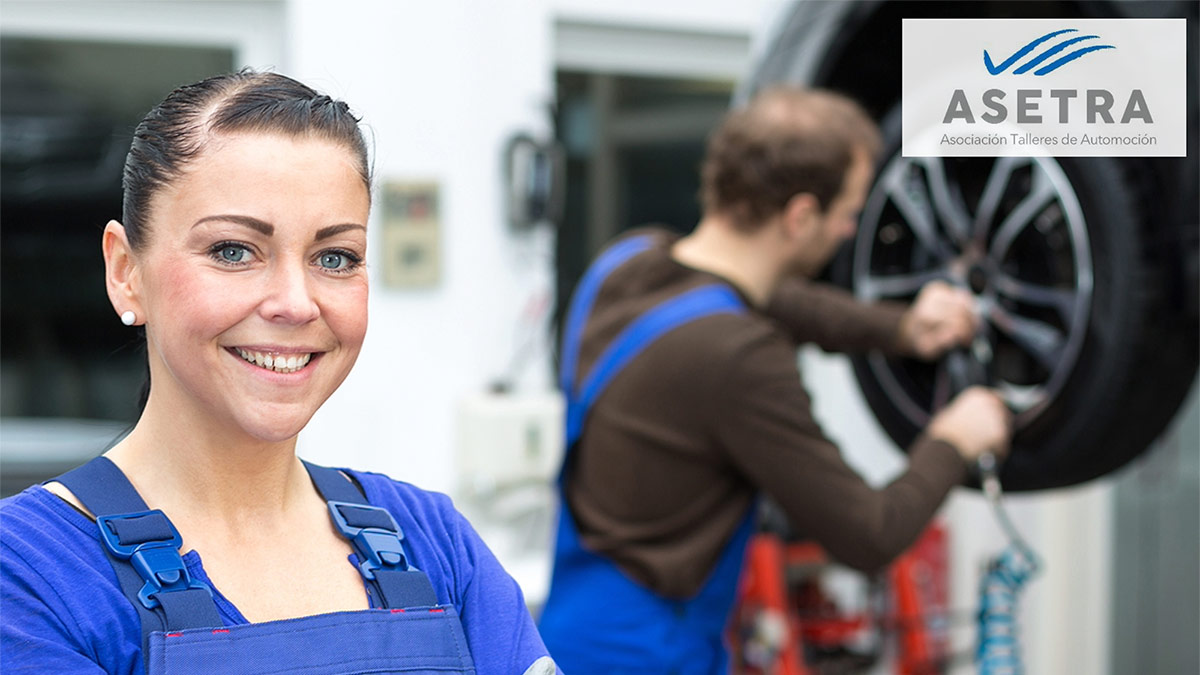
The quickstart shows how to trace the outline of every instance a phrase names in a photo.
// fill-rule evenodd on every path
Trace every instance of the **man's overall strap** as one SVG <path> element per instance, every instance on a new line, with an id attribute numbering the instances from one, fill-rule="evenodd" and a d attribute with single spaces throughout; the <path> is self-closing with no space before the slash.
<path id="1" fill-rule="evenodd" d="M 89 462 L 54 479 L 69 489 L 97 519 L 104 550 L 126 595 L 137 611 L 141 622 L 143 654 L 151 632 L 158 631 L 171 632 L 189 628 L 222 626 L 209 586 L 191 577 L 179 553 L 182 538 L 162 510 L 150 510 L 118 467 L 105 457 L 97 457 Z"/>
<path id="2" fill-rule="evenodd" d="M 565 325 L 561 351 L 560 386 L 567 401 L 567 445 L 568 449 L 578 440 L 587 411 L 595 400 L 617 374 L 646 347 L 667 332 L 685 323 L 715 313 L 744 311 L 744 304 L 731 288 L 723 284 L 712 284 L 696 288 L 663 302 L 636 319 L 610 344 L 581 384 L 575 382 L 584 328 L 601 287 L 610 274 L 627 261 L 653 245 L 653 236 L 643 235 L 621 241 L 604 251 L 585 273 L 572 300 Z"/>
<path id="3" fill-rule="evenodd" d="M 562 344 L 560 370 L 560 388 L 567 397 L 573 396 L 579 352 L 583 329 L 600 288 L 606 278 L 618 267 L 637 254 L 648 249 L 652 244 L 652 238 L 647 235 L 623 240 L 604 251 L 584 274 L 572 299 L 564 329 Z"/>
<path id="4" fill-rule="evenodd" d="M 607 347 L 576 391 L 567 392 L 567 447 L 575 443 L 581 435 L 584 419 L 591 406 L 609 384 L 637 355 L 663 335 L 686 323 L 718 313 L 736 313 L 744 311 L 744 305 L 736 293 L 726 284 L 711 284 L 692 289 L 661 303 L 639 317 L 622 331 Z M 578 352 L 578 344 L 573 349 Z"/>
<path id="5" fill-rule="evenodd" d="M 371 506 L 360 489 L 338 470 L 303 462 L 312 480 L 327 503 L 336 528 L 352 545 L 359 561 L 360 572 L 366 581 L 373 606 L 394 609 L 434 606 L 438 604 L 437 596 L 426 574 L 410 564 L 403 546 L 404 534 L 387 509 Z"/>

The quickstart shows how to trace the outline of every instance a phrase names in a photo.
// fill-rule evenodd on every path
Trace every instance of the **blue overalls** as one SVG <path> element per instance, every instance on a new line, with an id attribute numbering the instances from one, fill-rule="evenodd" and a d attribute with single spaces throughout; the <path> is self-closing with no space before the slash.
<path id="1" fill-rule="evenodd" d="M 369 505 L 361 492 L 338 471 L 305 463 L 309 475 L 328 504 L 337 531 L 352 543 L 373 609 L 333 613 L 253 624 L 223 626 L 208 585 L 191 577 L 178 551 L 183 539 L 162 511 L 149 509 L 118 467 L 106 458 L 100 457 L 57 478 L 96 516 L 104 548 L 123 590 L 141 618 L 143 659 L 149 675 L 187 675 L 217 672 L 230 675 L 380 673 L 475 673 L 474 666 L 455 607 L 440 605 L 428 577 L 411 564 L 402 532 L 389 511 Z"/>
<path id="2" fill-rule="evenodd" d="M 605 251 L 585 274 L 572 302 L 564 330 L 560 383 L 567 400 L 567 454 L 559 480 L 560 507 L 551 589 L 538 626 L 545 643 L 561 668 L 568 673 L 724 673 L 730 663 L 723 636 L 734 600 L 746 545 L 754 527 L 753 506 L 725 547 L 706 583 L 689 599 L 663 598 L 628 577 L 609 559 L 586 550 L 581 544 L 577 528 L 566 502 L 563 477 L 590 408 L 614 377 L 651 343 L 675 327 L 711 314 L 745 312 L 745 307 L 735 292 L 723 283 L 702 286 L 669 299 L 637 318 L 609 345 L 580 384 L 575 381 L 583 327 L 602 283 L 614 269 L 652 245 L 649 236 L 622 240 Z"/>

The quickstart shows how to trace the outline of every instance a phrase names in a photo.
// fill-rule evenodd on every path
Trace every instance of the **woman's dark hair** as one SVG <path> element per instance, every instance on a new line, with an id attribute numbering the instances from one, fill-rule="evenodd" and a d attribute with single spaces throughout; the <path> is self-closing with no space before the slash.
<path id="1" fill-rule="evenodd" d="M 293 79 L 279 74 L 246 69 L 239 72 L 215 76 L 196 83 L 177 88 L 147 114 L 136 128 L 124 168 L 122 221 L 130 246 L 139 251 L 149 236 L 147 221 L 156 194 L 182 175 L 188 162 L 201 154 L 210 138 L 223 133 L 258 132 L 297 136 L 314 136 L 342 144 L 355 155 L 360 173 L 369 190 L 371 181 L 366 145 L 359 126 L 359 120 L 344 102 L 332 99 Z"/>
<path id="2" fill-rule="evenodd" d="M 366 144 L 357 118 L 344 102 L 332 99 L 293 79 L 279 74 L 245 69 L 239 72 L 215 76 L 174 90 L 145 116 L 135 130 L 131 147 L 124 166 L 122 223 L 130 246 L 135 250 L 143 249 L 151 233 L 147 223 L 155 195 L 182 175 L 190 161 L 201 155 L 210 139 L 220 134 L 254 132 L 317 137 L 344 145 L 355 157 L 359 172 L 369 192 L 371 184 L 371 173 Z M 150 391 L 149 366 L 139 397 L 139 410 L 144 410 Z"/>

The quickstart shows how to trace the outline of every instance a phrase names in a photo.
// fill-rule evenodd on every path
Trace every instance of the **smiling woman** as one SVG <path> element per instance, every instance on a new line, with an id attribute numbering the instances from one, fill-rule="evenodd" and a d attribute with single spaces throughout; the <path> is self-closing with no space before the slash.
<path id="1" fill-rule="evenodd" d="M 525 607 L 520 590 L 446 498 L 376 474 L 311 466 L 295 457 L 296 436 L 349 373 L 358 355 L 367 325 L 366 232 L 370 201 L 369 163 L 357 119 L 345 105 L 282 75 L 245 71 L 178 88 L 142 120 L 125 165 L 123 221 L 108 222 L 102 240 L 108 296 L 122 322 L 145 327 L 150 382 L 141 416 L 132 431 L 98 460 L 1 502 L 0 590 L 5 608 L 0 631 L 6 667 L 41 672 L 167 672 L 275 673 L 442 672 L 555 672 Z"/>
<path id="2" fill-rule="evenodd" d="M 133 248 L 128 227 L 112 221 L 104 234 L 110 297 L 117 310 L 163 319 L 147 323 L 146 333 L 152 386 L 146 406 L 149 419 L 168 419 L 173 427 L 187 426 L 191 437 L 215 436 L 215 446 L 228 447 L 240 437 L 249 442 L 292 439 L 347 375 L 359 352 L 366 327 L 367 280 L 364 266 L 369 193 L 359 170 L 363 163 L 344 144 L 315 135 L 291 136 L 273 132 L 238 131 L 216 137 L 200 158 L 150 203 L 154 223 L 149 232 L 138 232 L 139 248 Z M 170 415 L 155 414 L 162 405 L 173 411 Z M 308 359 L 303 369 L 294 366 L 302 357 Z"/>

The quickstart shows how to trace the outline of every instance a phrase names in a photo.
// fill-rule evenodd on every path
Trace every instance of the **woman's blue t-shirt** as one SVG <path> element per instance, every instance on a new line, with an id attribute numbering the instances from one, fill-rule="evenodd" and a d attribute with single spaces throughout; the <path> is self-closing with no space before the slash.
<path id="1" fill-rule="evenodd" d="M 102 550 L 97 525 L 70 505 L 38 485 L 0 502 L 0 662 L 6 672 L 142 674 L 144 670 L 141 651 L 141 628 L 137 613 L 121 590 L 110 563 Z M 440 604 L 453 605 L 457 610 L 479 675 L 522 673 L 547 653 L 528 612 L 520 589 L 446 495 L 428 492 L 378 474 L 346 470 L 362 487 L 370 503 L 390 511 L 402 529 L 416 565 L 428 575 Z M 248 623 L 237 609 L 214 586 L 213 591 L 219 615 L 226 626 Z M 183 556 L 191 575 L 211 585 L 197 551 L 190 551 Z"/>

